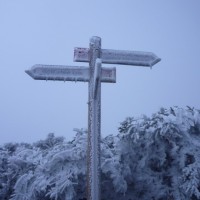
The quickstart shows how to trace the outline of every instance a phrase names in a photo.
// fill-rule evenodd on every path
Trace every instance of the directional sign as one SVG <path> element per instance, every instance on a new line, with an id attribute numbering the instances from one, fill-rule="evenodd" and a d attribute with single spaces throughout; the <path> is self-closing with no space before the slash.
<path id="1" fill-rule="evenodd" d="M 133 51 L 117 50 L 101 49 L 101 55 L 102 63 L 113 64 L 133 65 L 138 66 L 142 66 L 151 67 L 161 60 L 161 59 L 157 57 L 154 53 L 148 52 Z M 89 48 L 75 48 L 74 51 L 74 61 L 79 62 L 89 62 L 90 58 L 90 53 Z"/>
<path id="2" fill-rule="evenodd" d="M 155 54 L 148 52 L 131 51 L 117 50 L 101 49 L 101 38 L 96 36 L 91 38 L 90 43 L 90 48 L 74 48 L 74 61 L 81 62 L 89 62 L 89 67 L 78 66 L 48 65 L 35 65 L 30 69 L 25 72 L 34 79 L 39 80 L 47 80 L 70 81 L 81 81 L 88 82 L 88 125 L 87 160 L 87 200 L 100 200 L 101 198 L 101 141 L 101 82 L 105 82 L 116 83 L 116 68 L 105 68 L 101 67 L 102 63 L 112 64 L 116 64 L 131 65 L 152 67 L 155 64 L 161 60 Z"/>
<path id="3" fill-rule="evenodd" d="M 34 65 L 31 69 L 26 71 L 26 73 L 30 75 L 33 78 L 37 80 L 52 80 L 69 81 L 88 81 L 88 68 L 80 67 L 65 66 L 59 65 Z"/>
<path id="4" fill-rule="evenodd" d="M 34 65 L 30 70 L 26 70 L 26 73 L 36 80 L 49 80 L 68 81 L 77 81 L 88 82 L 89 80 L 89 67 L 74 66 L 54 65 Z M 101 80 L 102 82 L 115 83 L 116 81 L 116 68 L 102 68 L 101 73 Z"/>

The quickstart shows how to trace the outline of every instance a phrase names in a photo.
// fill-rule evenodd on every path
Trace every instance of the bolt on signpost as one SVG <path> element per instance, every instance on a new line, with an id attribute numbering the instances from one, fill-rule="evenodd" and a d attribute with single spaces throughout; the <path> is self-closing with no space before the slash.
<path id="1" fill-rule="evenodd" d="M 154 53 L 147 52 L 116 50 L 101 49 L 101 38 L 95 36 L 90 39 L 90 43 L 89 48 L 74 48 L 74 61 L 79 62 L 88 62 L 90 67 L 76 66 L 50 65 L 34 65 L 31 69 L 26 71 L 33 79 L 38 80 L 47 80 L 70 81 L 77 81 L 88 82 L 89 84 L 88 88 L 89 92 L 88 101 L 88 136 L 87 159 L 87 200 L 101 200 L 101 187 L 100 189 L 101 182 L 100 177 L 101 173 L 100 150 L 101 126 L 101 82 L 114 83 L 116 82 L 116 68 L 106 68 L 102 67 L 102 63 L 141 66 L 151 67 L 155 64 L 161 60 Z"/>

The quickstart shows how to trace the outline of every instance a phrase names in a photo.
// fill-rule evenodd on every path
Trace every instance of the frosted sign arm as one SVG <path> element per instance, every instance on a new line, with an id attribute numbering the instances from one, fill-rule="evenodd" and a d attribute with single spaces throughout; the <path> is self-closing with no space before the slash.
<path id="1" fill-rule="evenodd" d="M 102 49 L 101 51 L 101 55 L 102 63 L 111 64 L 116 64 L 129 65 L 138 66 L 151 67 L 160 61 L 161 59 L 155 55 L 156 54 L 150 52 L 132 51 L 118 50 Z M 79 62 L 89 62 L 90 58 L 90 52 L 88 48 L 75 48 L 74 51 L 74 61 Z"/>
<path id="2" fill-rule="evenodd" d="M 89 71 L 90 71 L 89 67 L 74 66 L 54 65 L 45 65 L 37 64 L 39 65 L 35 65 L 29 70 L 24 71 L 34 79 L 37 80 L 45 80 L 64 81 L 73 81 L 88 82 L 89 80 Z M 107 68 L 103 67 L 101 71 L 101 82 L 110 83 L 115 83 L 116 81 L 116 68 Z"/>

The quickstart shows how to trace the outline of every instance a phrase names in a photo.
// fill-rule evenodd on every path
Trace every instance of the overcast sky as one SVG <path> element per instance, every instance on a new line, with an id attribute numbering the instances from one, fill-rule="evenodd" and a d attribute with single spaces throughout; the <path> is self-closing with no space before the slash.
<path id="1" fill-rule="evenodd" d="M 154 0 L 104 0 L 98 1 L 86 0 L 82 1 L 72 0 L 29 0 L 0 0 L 0 144 L 8 142 L 33 142 L 46 137 L 48 133 L 54 132 L 56 136 L 65 136 L 69 141 L 74 135 L 73 128 L 87 128 L 87 114 L 88 84 L 84 83 L 44 81 L 35 81 L 24 72 L 35 64 L 80 65 L 87 66 L 87 63 L 73 63 L 73 53 L 74 47 L 88 47 L 90 37 L 99 35 L 102 39 L 102 48 L 109 49 L 129 50 L 153 52 L 163 60 L 154 66 L 152 70 L 142 67 L 115 65 L 117 69 L 117 83 L 102 83 L 102 135 L 116 134 L 119 123 L 129 116 L 139 116 L 143 114 L 150 116 L 161 107 L 168 108 L 175 105 L 182 107 L 187 105 L 200 109 L 200 66 L 199 62 L 200 56 L 200 0 L 170 0 L 166 1 Z"/>

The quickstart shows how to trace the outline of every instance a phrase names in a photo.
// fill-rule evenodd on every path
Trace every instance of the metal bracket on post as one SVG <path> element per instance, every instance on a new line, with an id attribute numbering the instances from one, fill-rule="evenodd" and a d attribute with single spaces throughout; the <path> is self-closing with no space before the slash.
<path id="1" fill-rule="evenodd" d="M 101 59 L 97 58 L 96 61 L 94 71 L 94 83 L 93 92 L 94 98 L 95 100 L 97 95 L 98 89 L 99 84 L 101 84 Z"/>

